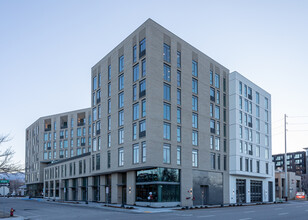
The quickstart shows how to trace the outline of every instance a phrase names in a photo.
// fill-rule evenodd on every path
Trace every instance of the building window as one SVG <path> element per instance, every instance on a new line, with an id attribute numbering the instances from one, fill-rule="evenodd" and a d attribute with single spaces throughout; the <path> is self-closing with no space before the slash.
<path id="1" fill-rule="evenodd" d="M 147 136 L 146 135 L 146 120 L 143 120 L 139 122 L 139 138 Z"/>
<path id="2" fill-rule="evenodd" d="M 133 101 L 136 101 L 137 99 L 137 85 L 135 85 L 137 84 L 133 85 Z"/>
<path id="3" fill-rule="evenodd" d="M 164 54 L 163 52 L 164 61 L 168 62 L 169 64 L 170 62 L 170 57 L 171 59 L 170 54 L 170 46 L 166 44 L 164 44 Z"/>
<path id="4" fill-rule="evenodd" d="M 217 156 L 217 163 L 218 167 L 217 165 L 218 169 L 219 171 L 221 169 L 220 164 L 220 158 L 221 160 L 220 155 L 219 153 Z"/>
<path id="5" fill-rule="evenodd" d="M 171 128 L 169 127 L 171 127 L 170 123 L 168 123 L 164 122 L 164 139 L 170 140 L 170 136 Z"/>
<path id="6" fill-rule="evenodd" d="M 111 65 L 109 65 L 108 68 L 108 81 L 112 80 L 111 79 Z"/>
<path id="7" fill-rule="evenodd" d="M 100 153 L 96 154 L 96 170 L 100 170 L 100 154 L 98 154 Z"/>
<path id="8" fill-rule="evenodd" d="M 146 95 L 146 80 L 145 79 L 139 82 L 139 98 L 141 98 Z"/>
<path id="9" fill-rule="evenodd" d="M 197 80 L 193 78 L 192 81 L 192 93 L 197 94 L 198 94 L 198 80 Z"/>
<path id="10" fill-rule="evenodd" d="M 242 98 L 243 97 L 239 96 L 239 108 L 242 109 Z"/>
<path id="11" fill-rule="evenodd" d="M 177 108 L 177 123 L 179 123 L 180 125 L 181 121 L 181 108 Z"/>
<path id="12" fill-rule="evenodd" d="M 146 162 L 146 142 L 142 142 L 142 161 L 143 163 Z"/>
<path id="13" fill-rule="evenodd" d="M 219 75 L 215 73 L 215 87 L 219 89 L 220 87 L 220 76 Z"/>
<path id="14" fill-rule="evenodd" d="M 219 151 L 220 149 L 220 138 L 219 137 L 215 137 L 215 150 Z"/>
<path id="15" fill-rule="evenodd" d="M 193 60 L 192 63 L 192 75 L 196 77 L 198 77 L 198 63 L 197 62 Z"/>
<path id="16" fill-rule="evenodd" d="M 107 153 L 107 168 L 110 168 L 111 166 L 111 153 L 109 150 Z M 122 149 L 123 149 L 123 148 L 122 147 Z"/>
<path id="17" fill-rule="evenodd" d="M 260 161 L 256 161 L 256 172 L 259 173 L 260 173 Z"/>
<path id="18" fill-rule="evenodd" d="M 265 110 L 265 121 L 268 122 L 269 120 L 269 115 L 267 110 Z"/>
<path id="19" fill-rule="evenodd" d="M 228 156 L 224 155 L 224 169 L 226 172 L 227 168 L 227 157 Z"/>
<path id="20" fill-rule="evenodd" d="M 269 165 L 270 164 L 266 163 L 266 174 L 269 174 Z"/>
<path id="21" fill-rule="evenodd" d="M 212 136 L 210 136 L 210 149 L 213 149 L 214 145 L 214 137 Z"/>
<path id="22" fill-rule="evenodd" d="M 177 86 L 180 87 L 181 87 L 181 73 L 178 69 L 177 74 Z"/>
<path id="23" fill-rule="evenodd" d="M 260 101 L 259 97 L 259 94 L 260 93 L 256 92 L 256 102 L 258 105 Z"/>
<path id="24" fill-rule="evenodd" d="M 119 144 L 123 144 L 124 142 L 124 128 L 122 128 L 118 130 L 118 142 Z"/>
<path id="25" fill-rule="evenodd" d="M 146 40 L 144 37 L 144 39 L 140 41 L 139 46 L 139 52 L 140 50 L 139 54 L 139 58 L 140 58 L 146 54 Z"/>
<path id="26" fill-rule="evenodd" d="M 123 148 L 119 148 L 118 151 L 118 164 L 119 166 L 123 166 L 124 164 L 124 149 Z M 109 166 L 110 168 L 110 165 Z"/>
<path id="27" fill-rule="evenodd" d="M 243 171 L 243 159 L 244 158 L 240 157 L 240 171 Z"/>
<path id="28" fill-rule="evenodd" d="M 194 146 L 198 146 L 198 131 L 193 130 L 192 133 L 192 145 Z"/>
<path id="29" fill-rule="evenodd" d="M 137 60 L 137 47 L 135 44 L 133 47 L 133 62 L 134 64 Z"/>
<path id="30" fill-rule="evenodd" d="M 215 106 L 215 117 L 218 121 L 220 118 L 220 107 L 219 106 Z"/>
<path id="31" fill-rule="evenodd" d="M 250 160 L 250 172 L 253 172 L 253 162 L 254 161 Z"/>
<path id="32" fill-rule="evenodd" d="M 181 127 L 179 126 L 177 126 L 177 142 L 181 142 Z"/>
<path id="33" fill-rule="evenodd" d="M 210 70 L 210 85 L 213 85 L 213 70 Z"/>
<path id="34" fill-rule="evenodd" d="M 146 76 L 146 60 L 144 60 L 146 59 L 142 60 L 142 77 Z"/>
<path id="35" fill-rule="evenodd" d="M 171 164 L 170 163 L 170 144 L 164 144 L 163 147 L 163 163 Z"/>
<path id="36" fill-rule="evenodd" d="M 166 120 L 170 120 L 171 116 L 170 117 L 171 113 L 171 105 L 167 103 L 164 103 L 164 119 Z"/>
<path id="37" fill-rule="evenodd" d="M 268 98 L 265 97 L 265 109 L 268 109 L 269 105 Z"/>
<path id="38" fill-rule="evenodd" d="M 97 89 L 97 78 L 96 75 L 93 79 L 93 91 Z"/>
<path id="39" fill-rule="evenodd" d="M 215 102 L 215 89 L 211 87 L 210 90 L 210 100 L 214 102 Z"/>
<path id="40" fill-rule="evenodd" d="M 192 96 L 192 110 L 194 111 L 198 111 L 198 97 L 196 96 Z"/>
<path id="41" fill-rule="evenodd" d="M 133 125 L 133 140 L 136 140 L 137 138 L 137 125 L 135 122 Z"/>
<path id="42" fill-rule="evenodd" d="M 133 105 L 133 120 L 135 120 L 139 119 L 139 103 L 137 103 Z"/>
<path id="43" fill-rule="evenodd" d="M 181 105 L 181 90 L 179 89 L 177 89 L 177 105 Z"/>
<path id="44" fill-rule="evenodd" d="M 170 101 L 171 97 L 170 89 L 170 85 L 164 83 L 164 100 L 169 101 Z"/>
<path id="45" fill-rule="evenodd" d="M 210 132 L 215 134 L 215 121 L 214 120 L 210 120 Z"/>
<path id="46" fill-rule="evenodd" d="M 118 82 L 118 86 L 119 88 L 118 89 L 120 90 L 124 89 L 124 74 L 123 74 L 119 76 Z"/>
<path id="47" fill-rule="evenodd" d="M 265 150 L 265 159 L 269 159 L 269 151 L 266 147 Z"/>
<path id="48" fill-rule="evenodd" d="M 249 170 L 249 159 L 246 158 L 245 161 L 245 171 L 248 172 Z"/>
<path id="49" fill-rule="evenodd" d="M 111 129 L 111 116 L 108 116 L 108 131 L 112 130 Z M 93 128 L 93 130 L 94 130 L 94 129 Z"/>
<path id="50" fill-rule="evenodd" d="M 211 153 L 211 169 L 215 169 L 216 167 L 215 168 L 216 163 L 215 158 L 216 160 L 215 156 L 216 158 L 215 153 Z"/>
<path id="51" fill-rule="evenodd" d="M 124 69 L 124 56 L 122 55 L 119 59 L 119 72 L 122 72 Z"/>
<path id="52" fill-rule="evenodd" d="M 108 85 L 108 89 L 107 94 L 108 92 L 108 97 L 112 96 L 111 95 L 111 83 L 109 81 Z"/>
<path id="53" fill-rule="evenodd" d="M 123 126 L 124 124 L 124 110 L 120 110 L 122 111 L 119 111 L 118 116 L 119 126 Z"/>
<path id="54" fill-rule="evenodd" d="M 198 150 L 192 150 L 192 166 L 194 167 L 198 167 Z"/>
<path id="55" fill-rule="evenodd" d="M 177 165 L 181 165 L 181 147 L 179 146 L 177 146 Z"/>
<path id="56" fill-rule="evenodd" d="M 194 128 L 198 128 L 198 114 L 194 113 L 192 113 L 192 127 Z"/>
<path id="57" fill-rule="evenodd" d="M 181 68 L 181 52 L 179 51 L 177 51 L 177 68 Z"/>
<path id="58" fill-rule="evenodd" d="M 218 90 L 216 93 L 216 103 L 219 104 L 220 104 L 220 92 Z"/>
<path id="59" fill-rule="evenodd" d="M 141 111 L 141 117 L 145 117 L 146 115 L 146 100 L 144 100 L 146 99 L 142 100 Z"/>
<path id="60" fill-rule="evenodd" d="M 108 99 L 108 114 L 112 113 L 111 112 L 111 99 Z"/>
<path id="61" fill-rule="evenodd" d="M 111 146 L 111 133 L 108 133 L 107 136 L 107 147 L 110 148 Z"/>
<path id="62" fill-rule="evenodd" d="M 139 144 L 134 144 L 133 147 L 133 163 L 135 164 L 139 163 Z"/>
<path id="63" fill-rule="evenodd" d="M 118 97 L 119 104 L 118 102 L 119 108 L 123 108 L 124 106 L 124 92 L 122 92 L 118 95 L 119 99 Z"/>
<path id="64" fill-rule="evenodd" d="M 139 64 L 138 64 L 134 66 L 133 69 L 133 82 L 137 81 L 139 78 Z"/>
<path id="65" fill-rule="evenodd" d="M 169 65 L 165 64 L 164 65 L 164 80 L 170 82 L 171 80 L 171 70 Z"/>

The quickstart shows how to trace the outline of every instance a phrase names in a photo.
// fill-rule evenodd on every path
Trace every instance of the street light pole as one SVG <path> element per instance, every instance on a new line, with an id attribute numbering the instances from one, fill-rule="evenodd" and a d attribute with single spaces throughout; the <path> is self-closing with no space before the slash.
<path id="1" fill-rule="evenodd" d="M 284 163 L 285 179 L 285 197 L 287 201 L 288 195 L 288 184 L 287 169 L 287 136 L 286 132 L 287 132 L 286 126 L 287 122 L 286 121 L 287 116 L 285 113 L 284 118 L 284 129 L 285 133 L 284 131 L 285 135 L 285 148 Z"/>

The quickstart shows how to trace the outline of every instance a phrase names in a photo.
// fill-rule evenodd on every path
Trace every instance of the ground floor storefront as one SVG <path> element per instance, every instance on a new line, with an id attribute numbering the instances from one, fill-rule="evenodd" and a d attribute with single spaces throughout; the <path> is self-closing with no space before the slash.
<path id="1" fill-rule="evenodd" d="M 58 175 L 59 179 L 46 179 L 44 182 L 44 198 L 57 199 L 65 201 L 85 201 L 121 204 L 160 207 L 186 206 L 212 204 L 223 204 L 223 182 L 222 173 L 217 173 L 205 171 L 191 170 L 183 170 L 171 168 L 160 168 L 154 168 L 141 170 L 113 173 L 110 174 L 63 179 Z"/>
<path id="2" fill-rule="evenodd" d="M 36 183 L 34 184 L 28 184 L 27 187 L 27 195 L 31 197 L 43 197 L 43 183 Z"/>
<path id="3" fill-rule="evenodd" d="M 275 192 L 273 178 L 256 178 L 241 176 L 230 176 L 230 203 L 248 203 L 269 202 L 273 202 L 275 197 Z"/>

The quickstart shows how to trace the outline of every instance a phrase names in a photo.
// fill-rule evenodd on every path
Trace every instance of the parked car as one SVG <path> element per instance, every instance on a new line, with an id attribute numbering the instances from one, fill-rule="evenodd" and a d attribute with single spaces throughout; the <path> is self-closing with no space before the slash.
<path id="1" fill-rule="evenodd" d="M 295 198 L 297 200 L 305 200 L 306 198 L 305 192 L 297 192 Z"/>

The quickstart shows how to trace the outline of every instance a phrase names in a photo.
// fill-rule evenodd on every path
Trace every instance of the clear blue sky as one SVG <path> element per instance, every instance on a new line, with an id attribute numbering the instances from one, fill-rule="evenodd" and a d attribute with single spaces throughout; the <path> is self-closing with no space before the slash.
<path id="1" fill-rule="evenodd" d="M 273 153 L 283 152 L 283 126 L 282 119 L 284 113 L 293 116 L 308 116 L 308 104 L 306 100 L 308 93 L 308 12 L 308 1 L 290 0 L 221 1 L 217 0 L 185 1 L 176 0 L 135 1 L 119 0 L 115 1 L 73 0 L 32 1 L 0 0 L 0 134 L 10 133 L 13 140 L 7 145 L 12 145 L 17 153 L 15 160 L 24 162 L 25 143 L 24 145 L 25 128 L 42 116 L 83 108 L 90 106 L 90 68 L 147 19 L 151 18 L 231 70 L 236 70 L 272 94 Z M 308 123 L 308 118 L 289 118 L 288 147 L 290 151 L 300 150 L 307 146 L 308 124 L 295 124 L 299 123 Z"/>

